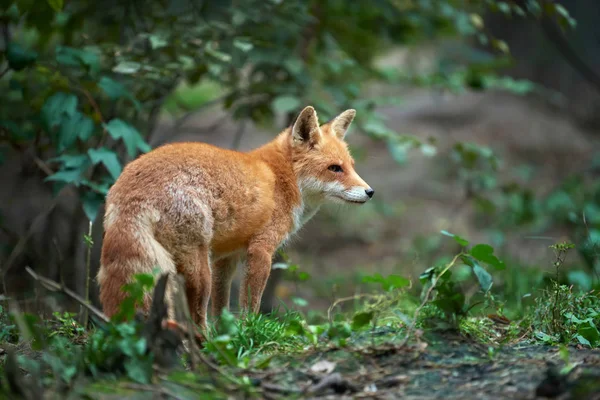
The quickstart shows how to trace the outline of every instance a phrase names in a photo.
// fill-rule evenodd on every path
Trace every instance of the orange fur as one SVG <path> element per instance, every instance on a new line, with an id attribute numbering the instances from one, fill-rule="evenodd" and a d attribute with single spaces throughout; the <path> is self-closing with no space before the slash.
<path id="1" fill-rule="evenodd" d="M 325 200 L 364 203 L 373 195 L 373 190 L 355 173 L 354 164 L 343 138 L 355 114 L 354 110 L 348 110 L 321 127 L 314 109 L 306 106 L 293 125 L 267 144 L 250 152 L 236 152 L 201 143 L 179 143 L 162 146 L 129 163 L 108 194 L 104 225 L 105 230 L 99 274 L 100 297 L 105 313 L 110 316 L 116 313 L 126 294 L 120 290 L 137 273 L 149 273 L 157 266 L 162 273 L 180 273 L 185 277 L 187 299 L 195 322 L 205 329 L 208 302 L 212 292 L 213 314 L 217 315 L 229 305 L 231 281 L 238 259 L 246 259 L 246 269 L 240 292 L 240 303 L 243 309 L 258 312 L 261 298 L 270 273 L 272 254 L 316 212 Z M 170 287 L 166 293 L 169 300 L 174 289 Z M 143 308 L 150 306 L 147 298 Z"/>

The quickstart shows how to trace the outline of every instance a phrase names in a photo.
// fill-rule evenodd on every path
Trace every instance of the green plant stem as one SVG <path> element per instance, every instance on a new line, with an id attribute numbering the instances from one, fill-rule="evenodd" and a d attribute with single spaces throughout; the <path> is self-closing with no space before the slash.
<path id="1" fill-rule="evenodd" d="M 90 241 L 87 244 L 86 264 L 85 279 L 86 284 L 84 298 L 86 303 L 89 304 L 90 302 L 89 293 L 90 295 L 90 287 L 91 253 L 93 244 L 91 241 L 93 226 L 93 222 L 89 220 L 89 225 L 87 241 L 88 240 Z M 83 310 L 82 326 L 87 328 L 88 322 L 88 309 L 84 307 Z"/>
<path id="2" fill-rule="evenodd" d="M 454 257 L 446 266 L 442 271 L 442 272 L 435 277 L 430 287 L 427 291 L 425 297 L 423 301 L 415 311 L 412 322 L 408 329 L 405 337 L 401 343 L 400 342 L 400 347 L 405 346 L 414 330 L 417 320 L 419 314 L 421 310 L 429 301 L 429 299 L 434 288 L 435 288 L 440 277 L 444 275 L 451 267 L 455 265 L 458 259 L 465 254 L 461 252 Z"/>

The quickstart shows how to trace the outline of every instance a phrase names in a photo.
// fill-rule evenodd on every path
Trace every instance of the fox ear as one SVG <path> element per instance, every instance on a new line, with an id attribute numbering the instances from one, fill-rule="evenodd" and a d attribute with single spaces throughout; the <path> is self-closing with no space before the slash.
<path id="1" fill-rule="evenodd" d="M 292 141 L 293 145 L 308 144 L 314 144 L 318 142 L 321 134 L 317 116 L 315 109 L 311 106 L 307 106 L 299 114 L 292 127 Z"/>
<path id="2" fill-rule="evenodd" d="M 340 114 L 328 123 L 333 133 L 340 139 L 344 139 L 348 129 L 354 118 L 356 113 L 355 109 L 348 109 Z"/>

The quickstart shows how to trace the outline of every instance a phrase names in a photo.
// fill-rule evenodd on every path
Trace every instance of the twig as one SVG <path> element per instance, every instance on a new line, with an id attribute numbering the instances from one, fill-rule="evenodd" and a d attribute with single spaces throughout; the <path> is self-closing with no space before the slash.
<path id="1" fill-rule="evenodd" d="M 87 247 L 88 247 L 86 257 L 85 285 L 85 301 L 89 304 L 90 300 L 89 296 L 90 292 L 90 279 L 91 253 L 93 245 L 92 236 L 93 223 L 90 219 L 88 234 L 87 238 L 85 238 Z M 87 327 L 88 321 L 88 314 L 87 309 L 84 308 L 82 323 L 83 327 Z"/>
<path id="2" fill-rule="evenodd" d="M 8 66 L 1 72 L 0 73 L 0 80 L 10 69 L 10 67 Z"/>
<path id="3" fill-rule="evenodd" d="M 431 285 L 427 291 L 425 296 L 422 302 L 416 310 L 413 316 L 413 320 L 411 324 L 408 328 L 407 333 L 405 337 L 399 345 L 399 347 L 405 346 L 413 332 L 417 321 L 418 316 L 421 310 L 429 301 L 432 292 L 440 278 L 442 276 L 452 267 L 463 254 L 462 252 L 454 257 L 450 263 L 448 263 L 441 273 L 436 276 Z"/>
<path id="4" fill-rule="evenodd" d="M 103 313 L 95 307 L 87 302 L 76 293 L 70 289 L 52 280 L 45 277 L 41 276 L 34 272 L 31 268 L 27 266 L 25 268 L 28 273 L 33 277 L 33 279 L 39 282 L 47 289 L 51 291 L 58 291 L 62 292 L 77 302 L 81 305 L 86 308 L 99 319 L 106 323 L 110 323 L 109 318 Z"/>
<path id="5" fill-rule="evenodd" d="M 329 322 L 332 323 L 331 313 L 336 306 L 344 302 L 361 298 L 373 298 L 375 299 L 380 297 L 381 296 L 364 293 L 365 294 L 358 294 L 351 296 L 335 300 L 333 304 L 329 307 L 327 314 Z"/>

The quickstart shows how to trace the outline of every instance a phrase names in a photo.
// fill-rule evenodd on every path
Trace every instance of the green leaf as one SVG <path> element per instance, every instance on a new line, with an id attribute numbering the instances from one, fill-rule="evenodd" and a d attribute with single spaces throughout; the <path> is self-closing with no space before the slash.
<path id="1" fill-rule="evenodd" d="M 446 236 L 452 237 L 457 243 L 464 247 L 468 246 L 469 245 L 469 241 L 457 235 L 456 235 L 444 230 L 443 229 L 440 233 Z"/>
<path id="2" fill-rule="evenodd" d="M 304 299 L 299 297 L 293 297 L 292 300 L 292 302 L 296 305 L 300 307 L 306 307 L 308 304 L 307 300 Z"/>
<path id="3" fill-rule="evenodd" d="M 431 267 L 429 268 L 419 275 L 419 281 L 424 285 L 429 282 L 432 281 L 435 276 L 435 267 Z"/>
<path id="4" fill-rule="evenodd" d="M 83 209 L 89 221 L 95 222 L 100 208 L 104 202 L 104 196 L 92 191 L 88 191 L 81 196 Z"/>
<path id="5" fill-rule="evenodd" d="M 286 113 L 294 111 L 298 109 L 301 103 L 299 98 L 295 96 L 287 95 L 283 95 L 285 96 L 280 96 L 274 99 L 272 103 L 272 106 L 275 111 L 281 113 Z"/>
<path id="6" fill-rule="evenodd" d="M 123 74 L 133 74 L 137 72 L 141 69 L 141 64 L 136 62 L 126 61 L 122 61 L 113 68 L 113 72 Z"/>
<path id="7" fill-rule="evenodd" d="M 497 270 L 501 270 L 505 269 L 505 264 L 501 261 L 493 254 L 494 250 L 492 246 L 485 244 L 478 244 L 471 249 L 470 254 L 476 259 L 480 261 L 488 264 L 492 266 Z"/>
<path id="8" fill-rule="evenodd" d="M 94 123 L 90 118 L 80 112 L 76 111 L 74 115 L 64 119 L 59 130 L 57 148 L 58 152 L 61 152 L 71 147 L 75 142 L 77 138 L 79 138 L 84 141 L 88 139 L 92 136 L 94 128 Z"/>
<path id="9" fill-rule="evenodd" d="M 46 130 L 51 131 L 54 127 L 62 122 L 64 117 L 73 117 L 77 112 L 78 99 L 75 95 L 62 92 L 57 92 L 48 98 L 42 107 L 41 112 L 41 120 Z"/>
<path id="10" fill-rule="evenodd" d="M 309 280 L 311 276 L 310 275 L 308 272 L 302 271 L 298 273 L 297 277 L 299 281 L 305 281 Z"/>
<path id="11" fill-rule="evenodd" d="M 474 263 L 473 270 L 474 273 L 477 278 L 481 288 L 484 292 L 488 292 L 491 288 L 493 282 L 492 277 L 486 270 L 477 263 Z"/>
<path id="12" fill-rule="evenodd" d="M 584 324 L 580 325 L 578 329 L 578 334 L 589 342 L 592 347 L 600 344 L 600 333 L 595 325 L 591 321 Z"/>
<path id="13" fill-rule="evenodd" d="M 373 312 L 362 312 L 355 314 L 352 321 L 352 328 L 353 330 L 357 330 L 367 325 L 373 320 L 374 314 Z"/>
<path id="14" fill-rule="evenodd" d="M 130 358 L 125 361 L 124 366 L 128 377 L 137 382 L 143 384 L 148 384 L 152 375 L 152 363 L 148 361 L 134 358 Z"/>
<path id="15" fill-rule="evenodd" d="M 165 38 L 155 34 L 151 34 L 153 35 L 149 35 L 149 39 L 151 47 L 154 50 L 168 46 L 168 42 Z"/>
<path id="16" fill-rule="evenodd" d="M 410 280 L 401 276 L 397 275 L 389 275 L 386 279 L 387 286 L 388 286 L 387 290 L 389 290 L 395 288 L 399 288 L 406 287 L 410 285 Z"/>
<path id="17" fill-rule="evenodd" d="M 55 57 L 57 62 L 63 65 L 74 67 L 85 67 L 88 72 L 95 73 L 100 69 L 100 58 L 95 52 L 64 46 L 57 46 L 55 53 Z"/>
<path id="18" fill-rule="evenodd" d="M 142 287 L 147 288 L 145 289 L 151 288 L 154 284 L 154 276 L 151 274 L 140 273 L 142 274 L 136 274 L 134 277 L 138 283 L 142 285 Z"/>
<path id="19" fill-rule="evenodd" d="M 242 39 L 234 39 L 233 44 L 234 46 L 244 52 L 247 52 L 253 49 L 254 46 L 250 41 Z"/>
<path id="20" fill-rule="evenodd" d="M 98 83 L 98 85 L 107 95 L 110 99 L 115 100 L 124 97 L 128 95 L 128 91 L 121 83 L 114 80 L 106 76 L 103 76 Z"/>
<path id="21" fill-rule="evenodd" d="M 9 42 L 5 49 L 5 53 L 8 64 L 10 68 L 16 71 L 19 71 L 33 64 L 37 59 L 38 55 L 36 51 L 27 50 L 22 47 L 17 43 L 13 42 Z"/>
<path id="22" fill-rule="evenodd" d="M 150 146 L 146 143 L 136 128 L 119 119 L 113 119 L 108 124 L 104 124 L 104 126 L 113 139 L 117 140 L 122 139 L 130 157 L 134 157 L 138 149 L 142 152 L 147 152 L 151 150 Z"/>
<path id="23" fill-rule="evenodd" d="M 104 165 L 115 181 L 118 178 L 122 170 L 121 165 L 117 156 L 115 152 L 104 147 L 97 149 L 89 149 L 88 154 L 94 165 L 101 163 Z"/>
<path id="24" fill-rule="evenodd" d="M 52 181 L 63 182 L 71 184 L 79 185 L 81 181 L 82 176 L 81 175 L 82 171 L 79 169 L 74 169 L 72 170 L 63 170 L 56 172 L 56 173 L 45 178 L 45 181 Z"/>
<path id="25" fill-rule="evenodd" d="M 58 12 L 62 10 L 63 6 L 63 0 L 47 0 L 47 3 L 51 6 L 54 11 Z"/>
<path id="26" fill-rule="evenodd" d="M 206 54 L 207 54 L 222 62 L 226 63 L 230 62 L 232 58 L 231 55 L 224 53 L 220 51 L 216 50 L 209 46 L 208 45 L 205 49 Z"/>
<path id="27" fill-rule="evenodd" d="M 127 89 L 124 85 L 106 76 L 103 76 L 98 83 L 98 85 L 107 95 L 111 100 L 117 100 L 122 98 L 126 98 L 130 100 L 138 110 L 141 110 L 141 104 L 137 100 Z"/>

